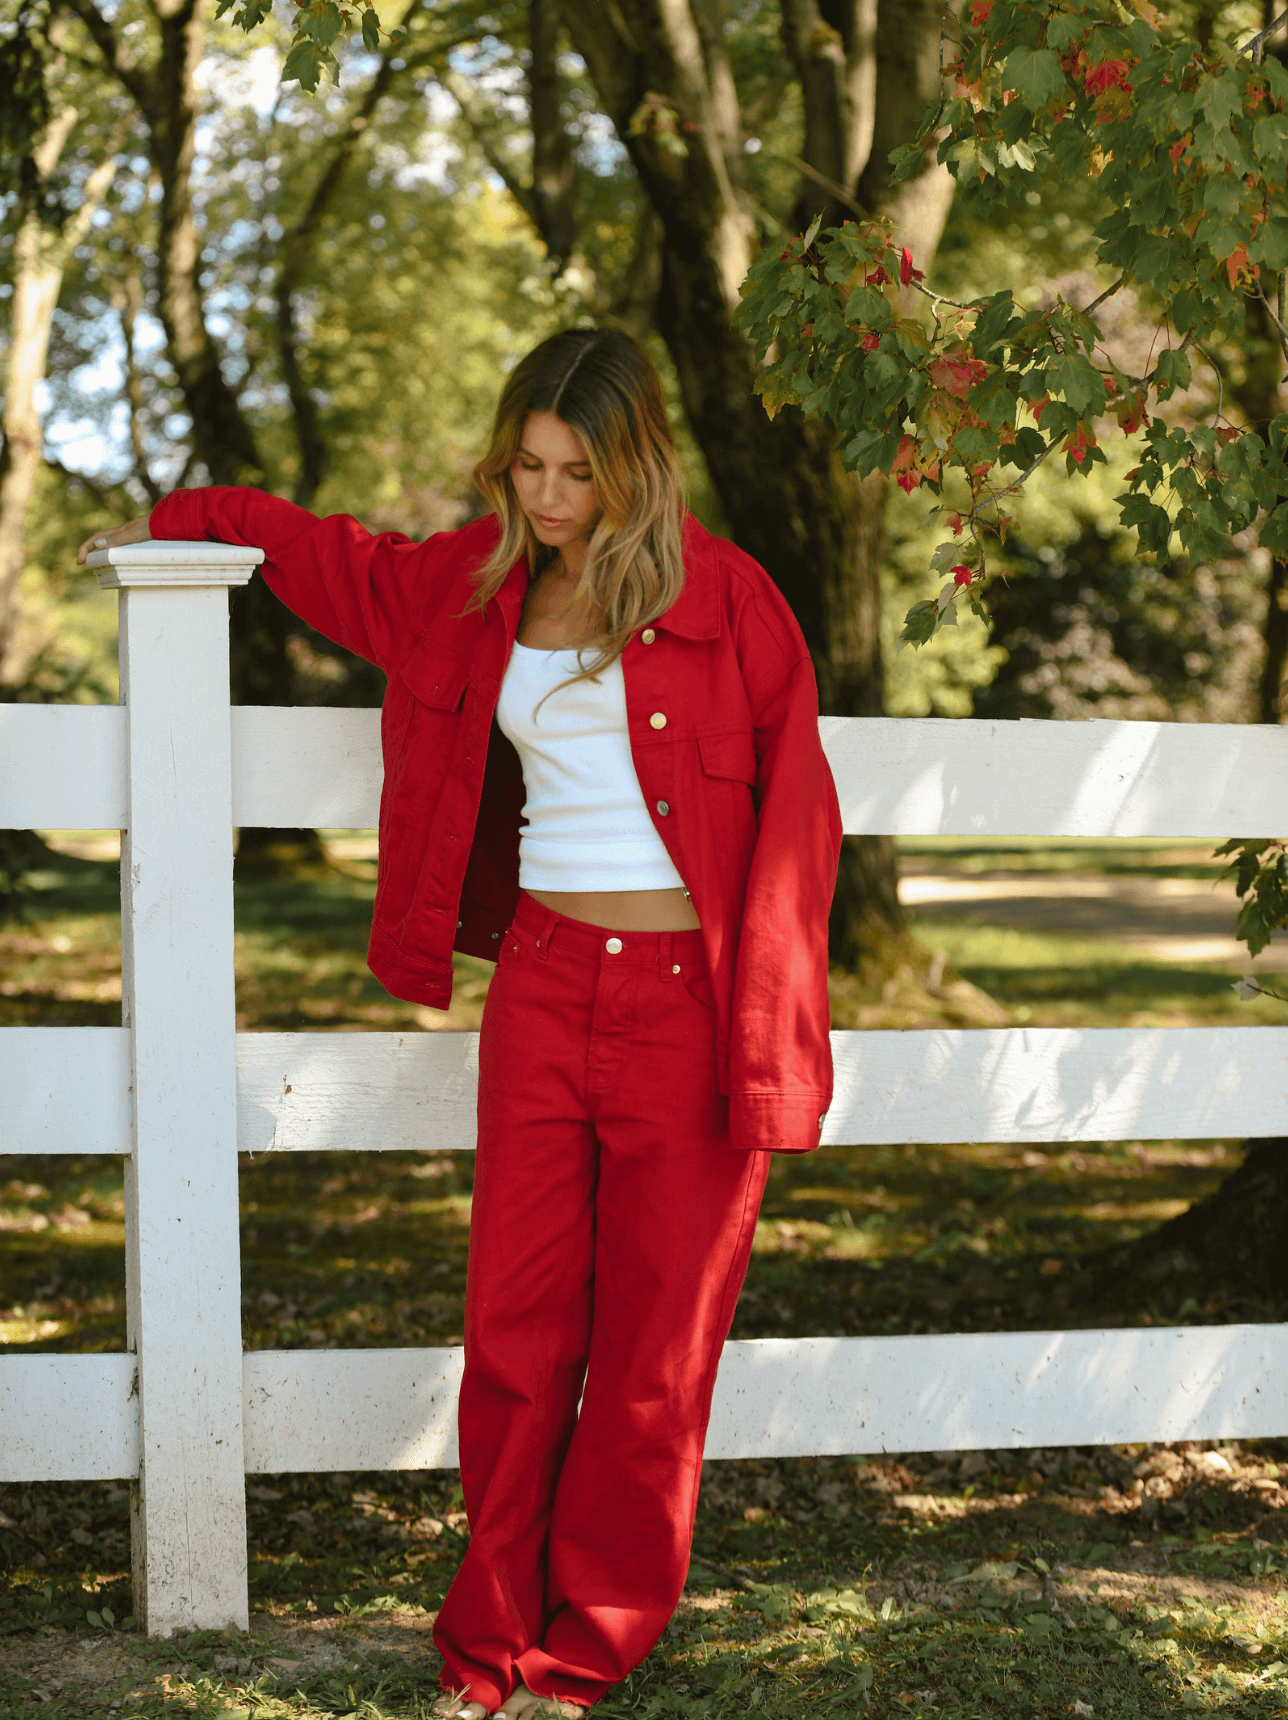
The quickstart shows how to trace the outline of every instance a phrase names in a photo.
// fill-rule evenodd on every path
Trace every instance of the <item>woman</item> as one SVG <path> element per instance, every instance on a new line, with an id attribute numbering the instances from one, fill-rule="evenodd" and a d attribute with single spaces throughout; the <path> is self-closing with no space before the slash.
<path id="1" fill-rule="evenodd" d="M 81 551 L 146 538 L 209 539 L 263 547 L 269 586 L 309 624 L 385 669 L 380 865 L 369 962 L 394 995 L 444 1009 L 450 1004 L 452 948 L 498 960 L 481 1028 L 478 1131 L 459 1418 L 462 1485 L 473 1538 L 434 1629 L 444 1660 L 442 1714 L 517 1720 L 543 1704 L 590 1705 L 650 1652 L 685 1584 L 712 1383 L 746 1267 L 771 1153 L 815 1148 L 831 1093 L 825 931 L 841 833 L 835 793 L 818 735 L 815 681 L 798 625 L 762 568 L 683 512 L 673 443 L 656 374 L 639 345 L 616 331 L 575 329 L 546 340 L 515 369 L 500 398 L 491 444 L 475 475 L 492 513 L 420 544 L 307 512 L 248 488 L 175 492 L 142 521 L 89 539 Z"/>

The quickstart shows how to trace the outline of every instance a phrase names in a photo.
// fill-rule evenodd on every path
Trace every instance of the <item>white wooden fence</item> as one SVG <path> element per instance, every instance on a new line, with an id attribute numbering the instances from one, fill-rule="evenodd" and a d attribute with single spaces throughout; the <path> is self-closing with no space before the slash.
<path id="1" fill-rule="evenodd" d="M 452 1465 L 459 1349 L 241 1352 L 236 1150 L 471 1149 L 478 1041 L 470 1034 L 234 1034 L 232 840 L 234 825 L 373 827 L 381 777 L 376 711 L 228 708 L 226 588 L 247 581 L 260 552 L 225 546 L 159 543 L 95 554 L 101 583 L 121 590 L 121 707 L 0 705 L 0 826 L 122 829 L 124 1027 L 0 1030 L 0 1153 L 124 1154 L 126 1167 L 128 1354 L 0 1357 L 0 1480 L 131 1478 L 136 1611 L 150 1632 L 248 1622 L 243 1473 Z M 730 1343 L 721 1364 L 709 1457 L 1282 1435 L 1288 1431 L 1288 1328 L 1238 1327 Z M 823 719 L 821 727 L 850 833 L 1223 838 L 1288 830 L 1288 730 L 1265 727 Z M 1288 1028 L 929 1031 L 834 1033 L 837 1086 L 826 1142 L 1061 1141 L 1280 1134 L 1288 1116 Z"/>

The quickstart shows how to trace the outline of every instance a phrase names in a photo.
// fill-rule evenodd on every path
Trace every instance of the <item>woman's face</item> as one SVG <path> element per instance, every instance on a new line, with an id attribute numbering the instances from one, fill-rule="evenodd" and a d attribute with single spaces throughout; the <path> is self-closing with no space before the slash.
<path id="1" fill-rule="evenodd" d="M 559 549 L 590 536 L 602 513 L 585 446 L 575 432 L 551 411 L 532 412 L 525 421 L 518 451 L 510 470 L 515 494 L 539 543 Z"/>

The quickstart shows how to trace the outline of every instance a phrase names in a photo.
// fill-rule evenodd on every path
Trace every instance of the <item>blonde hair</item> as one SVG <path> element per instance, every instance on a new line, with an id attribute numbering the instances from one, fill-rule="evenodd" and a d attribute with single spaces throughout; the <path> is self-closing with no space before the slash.
<path id="1" fill-rule="evenodd" d="M 634 630 L 666 613 L 679 596 L 684 580 L 682 545 L 683 486 L 657 372 L 641 345 L 619 330 L 578 328 L 564 331 L 542 342 L 517 365 L 501 393 L 489 448 L 474 470 L 474 481 L 498 518 L 501 533 L 496 548 L 475 574 L 476 590 L 468 608 L 483 608 L 501 587 L 514 563 L 525 553 L 534 578 L 554 552 L 539 543 L 516 499 L 510 474 L 529 414 L 540 411 L 554 413 L 577 434 L 586 450 L 602 512 L 591 538 L 577 594 L 588 593 L 597 630 L 584 648 L 598 655 L 572 679 L 590 678 L 616 661 Z"/>

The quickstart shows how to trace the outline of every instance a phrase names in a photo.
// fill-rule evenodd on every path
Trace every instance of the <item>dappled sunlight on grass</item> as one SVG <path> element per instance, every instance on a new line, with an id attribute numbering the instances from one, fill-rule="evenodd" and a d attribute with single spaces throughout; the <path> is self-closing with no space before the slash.
<path id="1" fill-rule="evenodd" d="M 1288 1715 L 1287 1442 L 1221 1445 L 795 1459 L 706 1465 L 689 1587 L 661 1644 L 600 1710 L 610 1718 L 792 1716 L 817 1707 L 831 1720 L 1051 1720 L 1089 1708 L 1099 1720 L 1138 1720 L 1214 1707 L 1236 1716 Z M 428 1630 L 469 1535 L 454 1471 L 397 1474 L 248 1477 L 252 1629 L 143 1643 L 130 1627 L 126 1489 L 70 1483 L 0 1487 L 0 1720 L 108 1720 L 240 1713 L 258 1720 L 419 1720 L 434 1697 L 438 1665 Z M 1277 1311 L 1199 1291 L 1176 1306 L 1119 1300 L 1095 1278 L 1097 1257 L 1214 1189 L 1239 1162 L 1237 1142 L 835 1147 L 774 1162 L 733 1335 L 740 1338 L 1200 1323 L 1273 1317 Z M 241 1159 L 243 1333 L 255 1349 L 457 1344 L 461 1340 L 473 1159 L 427 1146 L 423 1153 L 262 1154 Z M 8 1354 L 124 1348 L 123 1170 L 119 1158 L 10 1159 L 0 1191 L 0 1343 Z M 363 965 L 372 883 L 356 855 L 345 872 L 290 884 L 255 883 L 238 889 L 238 1014 L 244 1029 L 416 1029 L 476 1025 L 491 968 L 463 960 L 452 1019 L 389 999 Z M 1087 1025 L 1278 1020 L 1273 1004 L 1239 1005 L 1225 975 L 1128 957 L 1111 942 L 936 920 L 930 945 L 1005 1005 L 993 1018 Z M 115 867 L 83 861 L 29 899 L 27 921 L 0 929 L 0 1021 L 41 1024 L 119 1020 L 119 1002 L 93 991 L 120 977 Z M 840 1006 L 871 1012 L 870 1026 L 915 1025 L 898 999 L 849 997 L 841 983 Z M 1132 844 L 1130 869 L 1198 866 L 1194 858 Z M 1017 844 L 1005 863 L 1057 871 L 1068 856 Z M 940 1023 L 974 1007 L 965 993 L 946 997 Z M 959 861 L 997 866 L 996 850 Z"/>

